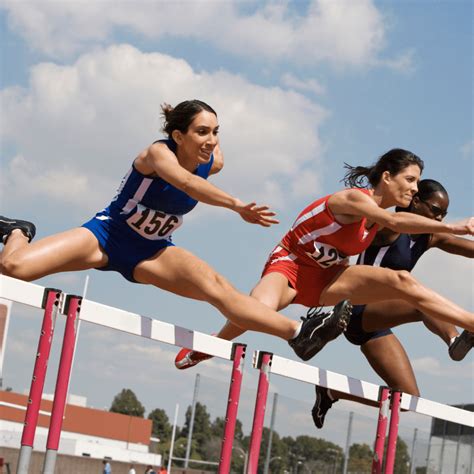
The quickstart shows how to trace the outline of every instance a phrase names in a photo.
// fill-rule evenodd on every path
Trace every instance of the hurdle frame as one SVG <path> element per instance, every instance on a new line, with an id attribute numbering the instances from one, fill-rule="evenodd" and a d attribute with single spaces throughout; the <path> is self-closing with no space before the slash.
<path id="1" fill-rule="evenodd" d="M 374 460 L 372 466 L 372 473 L 380 473 L 382 469 L 384 445 L 388 420 L 388 414 L 390 410 L 390 418 L 386 460 L 384 474 L 393 474 L 400 413 L 401 410 L 414 412 L 468 426 L 474 427 L 474 413 L 454 407 L 404 393 L 368 382 L 275 355 L 269 352 L 256 350 L 253 354 L 252 366 L 261 371 L 257 391 L 249 456 L 253 461 L 252 465 L 248 467 L 247 474 L 256 474 L 257 470 L 262 430 L 269 385 L 270 374 L 278 375 L 295 380 L 336 390 L 374 402 L 378 402 L 379 408 L 379 414 L 377 426 L 377 432 L 374 445 Z"/>
<path id="2" fill-rule="evenodd" d="M 68 390 L 74 352 L 76 344 L 76 334 L 78 316 L 79 316 L 82 297 L 74 295 L 67 295 L 65 301 L 63 310 L 66 314 L 67 319 L 66 321 L 56 384 L 48 434 L 43 470 L 43 474 L 53 474 L 57 456 Z"/>
<path id="3" fill-rule="evenodd" d="M 61 290 L 50 288 L 44 288 L 43 297 L 40 307 L 44 310 L 44 314 L 40 334 L 29 394 L 26 410 L 17 470 L 18 474 L 28 473 L 34 442 L 42 398 L 45 380 L 49 359 L 57 316 L 62 293 Z"/>
<path id="4" fill-rule="evenodd" d="M 376 437 L 374 447 L 374 453 L 371 474 L 380 474 L 382 470 L 383 457 L 384 453 L 387 427 L 390 408 L 390 391 L 389 387 L 383 386 L 380 389 L 379 397 L 380 401 Z"/>
<path id="5" fill-rule="evenodd" d="M 228 341 L 198 332 L 102 304 L 73 295 L 62 294 L 63 298 L 58 305 L 58 312 L 62 314 L 67 313 L 68 319 L 66 323 L 55 394 L 60 398 L 51 416 L 51 422 L 48 434 L 48 441 L 43 474 L 54 472 L 54 467 L 59 443 L 70 374 L 76 343 L 76 326 L 82 320 L 96 325 L 180 347 L 185 347 L 233 362 L 225 420 L 224 436 L 222 442 L 218 474 L 227 474 L 230 470 L 232 451 L 245 360 L 246 344 Z M 18 303 L 41 309 L 45 288 L 35 284 L 0 275 L 0 297 Z M 46 370 L 40 374 L 44 382 Z M 28 469 L 21 471 L 16 474 L 26 474 Z M 33 428 L 29 424 L 28 433 Z M 29 454 L 34 449 L 32 445 Z"/>

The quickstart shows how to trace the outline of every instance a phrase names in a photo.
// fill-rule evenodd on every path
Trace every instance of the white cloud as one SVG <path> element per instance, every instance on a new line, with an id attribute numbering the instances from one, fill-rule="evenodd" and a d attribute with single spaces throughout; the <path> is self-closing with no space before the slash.
<path id="1" fill-rule="evenodd" d="M 472 310 L 474 301 L 473 297 L 472 286 L 474 267 L 472 259 L 451 255 L 438 249 L 430 249 L 420 260 L 413 272 L 414 276 L 422 283 L 427 286 L 453 301 L 465 309 Z M 454 216 L 450 221 L 455 221 L 457 220 Z M 444 278 L 439 276 L 441 275 L 447 276 Z"/>
<path id="2" fill-rule="evenodd" d="M 453 378 L 458 379 L 462 378 L 472 380 L 474 372 L 474 363 L 471 362 L 453 365 L 454 364 L 444 365 L 437 359 L 433 357 L 428 356 L 412 360 L 412 364 L 416 372 L 418 372 L 439 377 Z"/>
<path id="3" fill-rule="evenodd" d="M 66 57 L 113 38 L 114 33 L 121 29 L 139 34 L 149 39 L 168 37 L 204 40 L 222 50 L 240 57 L 263 58 L 302 64 L 311 64 L 317 61 L 328 61 L 336 65 L 367 65 L 373 63 L 379 56 L 385 45 L 384 17 L 371 0 L 348 1 L 312 0 L 304 11 L 297 11 L 291 2 L 254 2 L 252 11 L 237 2 L 183 2 L 141 1 L 138 8 L 134 2 L 116 2 L 112 9 L 109 1 L 94 1 L 76 2 L 63 0 L 55 2 L 22 2 L 14 0 L 5 0 L 3 4 L 8 13 L 10 28 L 25 38 L 31 47 L 53 57 Z"/>
<path id="4" fill-rule="evenodd" d="M 28 88 L 9 87 L 0 93 L 4 115 L 9 118 L 1 132 L 1 138 L 16 150 L 16 155 L 7 159 L 2 179 L 6 197 L 20 201 L 40 196 L 93 211 L 99 209 L 109 201 L 132 160 L 144 147 L 161 135 L 158 131 L 159 104 L 165 101 L 173 104 L 186 99 L 198 97 L 212 104 L 218 112 L 222 132 L 221 141 L 226 159 L 226 166 L 217 183 L 245 200 L 253 199 L 284 205 L 291 198 L 314 195 L 318 176 L 305 171 L 302 182 L 311 184 L 311 188 L 306 189 L 296 185 L 301 170 L 308 164 L 315 170 L 321 153 L 318 128 L 326 115 L 325 110 L 299 93 L 255 85 L 241 77 L 222 71 L 214 73 L 196 73 L 186 62 L 159 53 L 143 53 L 129 45 L 121 45 L 83 55 L 71 66 L 43 63 L 33 67 Z M 287 188 L 293 189 L 293 196 L 288 196 Z"/>
<path id="5" fill-rule="evenodd" d="M 389 67 L 388 68 L 401 73 L 410 74 L 414 72 L 416 68 L 415 63 L 415 52 L 412 48 L 408 51 L 406 51 L 394 58 L 384 59 L 375 59 L 372 64 L 376 65 Z"/>
<path id="6" fill-rule="evenodd" d="M 286 86 L 293 89 L 298 90 L 305 92 L 311 92 L 320 95 L 325 93 L 325 87 L 315 79 L 311 79 L 303 80 L 298 78 L 290 73 L 285 73 L 281 78 L 281 83 Z"/>
<path id="7" fill-rule="evenodd" d="M 474 140 L 470 140 L 463 144 L 460 150 L 462 156 L 465 160 L 472 159 L 474 147 Z"/>
<path id="8" fill-rule="evenodd" d="M 106 196 L 101 190 L 91 185 L 91 181 L 86 174 L 79 171 L 69 170 L 65 166 L 61 169 L 44 169 L 37 160 L 26 160 L 22 155 L 17 155 L 10 162 L 7 168 L 6 173 L 11 179 L 9 184 L 6 184 L 7 193 L 10 197 L 16 191 L 21 190 L 22 199 L 27 199 L 44 196 L 52 200 L 60 201 L 67 204 L 80 204 L 89 209 L 93 209 L 98 202 L 105 202 Z"/>

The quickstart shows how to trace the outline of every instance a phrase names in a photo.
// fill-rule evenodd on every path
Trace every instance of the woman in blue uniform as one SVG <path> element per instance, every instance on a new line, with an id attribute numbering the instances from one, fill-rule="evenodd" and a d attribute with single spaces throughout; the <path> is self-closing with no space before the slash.
<path id="1" fill-rule="evenodd" d="M 394 303 L 390 301 L 355 306 L 345 336 L 353 344 L 358 345 L 372 367 L 388 386 L 419 397 L 419 391 L 413 370 L 405 350 L 390 328 L 406 323 L 422 321 L 427 328 L 446 342 L 450 357 L 457 361 L 462 360 L 474 344 L 474 334 L 465 330 L 460 335 L 454 325 L 424 315 L 404 301 L 398 300 Z M 357 263 L 394 269 L 411 271 L 423 253 L 432 248 L 438 248 L 446 252 L 474 259 L 474 241 L 449 234 L 426 234 L 418 235 L 398 234 L 386 228 L 378 233 L 371 246 L 360 255 Z M 438 181 L 426 179 L 419 182 L 418 192 L 414 197 L 408 209 L 399 209 L 440 221 L 446 216 L 449 203 L 448 193 Z M 339 397 L 363 402 L 363 400 L 316 386 L 316 401 L 312 411 L 314 423 L 319 429 L 323 426 L 325 414 Z"/>
<path id="2" fill-rule="evenodd" d="M 35 232 L 35 226 L 30 222 L 0 217 L 0 237 L 4 244 L 1 266 L 3 274 L 30 281 L 55 273 L 91 269 L 118 271 L 129 281 L 155 286 L 182 296 L 208 302 L 214 306 L 227 318 L 242 328 L 268 333 L 291 341 L 297 355 L 311 343 L 315 320 L 301 324 L 272 310 L 255 299 L 241 293 L 206 263 L 189 252 L 174 245 L 170 236 L 182 224 L 184 215 L 188 213 L 200 202 L 229 209 L 238 213 L 244 221 L 267 227 L 278 222 L 267 206 L 257 206 L 254 202 L 246 204 L 207 181 L 208 176 L 216 173 L 223 168 L 223 158 L 218 146 L 218 124 L 216 111 L 200 100 L 184 101 L 175 107 L 162 106 L 165 121 L 163 130 L 169 138 L 153 143 L 137 156 L 110 205 L 81 227 L 48 237 L 30 244 Z"/>

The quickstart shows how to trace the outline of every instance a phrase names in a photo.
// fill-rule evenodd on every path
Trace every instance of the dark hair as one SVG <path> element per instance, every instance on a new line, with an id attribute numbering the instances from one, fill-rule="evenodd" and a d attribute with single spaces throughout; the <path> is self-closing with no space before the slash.
<path id="1" fill-rule="evenodd" d="M 348 170 L 344 176 L 343 181 L 346 187 L 365 188 L 369 186 L 375 187 L 379 183 L 383 173 L 387 171 L 394 176 L 410 165 L 416 164 L 423 172 L 424 165 L 423 161 L 418 156 L 411 152 L 403 149 L 396 148 L 389 151 L 380 157 L 376 163 L 372 167 L 356 166 L 354 167 L 344 162 L 344 168 Z"/>
<path id="2" fill-rule="evenodd" d="M 416 194 L 421 200 L 425 200 L 430 198 L 434 194 L 437 192 L 444 194 L 449 197 L 448 193 L 442 184 L 435 180 L 429 179 L 423 179 L 418 184 L 418 191 Z"/>
<path id="3" fill-rule="evenodd" d="M 449 195 L 447 191 L 442 184 L 435 180 L 429 179 L 423 179 L 418 184 L 418 192 L 413 196 L 418 196 L 419 200 L 425 201 L 438 192 L 445 194 L 449 200 Z M 412 206 L 413 200 L 407 208 L 396 207 L 396 212 L 403 211 L 410 211 Z"/>
<path id="4" fill-rule="evenodd" d="M 174 107 L 166 103 L 161 105 L 162 113 L 161 115 L 164 117 L 164 121 L 162 130 L 171 138 L 171 135 L 174 130 L 178 130 L 184 133 L 186 133 L 191 123 L 197 114 L 204 110 L 212 113 L 217 116 L 216 112 L 207 104 L 199 100 L 189 100 L 180 103 Z"/>

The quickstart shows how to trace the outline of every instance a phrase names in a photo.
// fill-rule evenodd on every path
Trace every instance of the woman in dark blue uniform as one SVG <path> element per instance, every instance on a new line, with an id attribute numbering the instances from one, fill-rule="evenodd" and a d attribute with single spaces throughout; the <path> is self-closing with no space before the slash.
<path id="1" fill-rule="evenodd" d="M 246 204 L 208 182 L 207 177 L 220 171 L 223 166 L 223 158 L 218 146 L 218 124 L 216 112 L 204 102 L 194 100 L 182 102 L 175 107 L 162 106 L 165 122 L 163 130 L 169 138 L 153 143 L 137 156 L 110 205 L 82 226 L 29 244 L 35 233 L 35 227 L 32 223 L 0 216 L 0 238 L 4 245 L 1 264 L 3 274 L 30 281 L 55 273 L 91 269 L 117 271 L 130 281 L 155 286 L 182 296 L 208 302 L 239 327 L 267 333 L 292 341 L 292 347 L 298 355 L 311 342 L 314 320 L 303 325 L 280 314 L 252 298 L 239 292 L 224 278 L 203 261 L 189 252 L 174 245 L 170 236 L 182 224 L 184 215 L 188 213 L 200 202 L 229 209 L 236 212 L 247 222 L 268 227 L 277 222 L 267 206 L 258 206 L 254 203 Z"/>
<path id="2" fill-rule="evenodd" d="M 447 343 L 450 357 L 457 361 L 462 360 L 474 344 L 474 334 L 465 330 L 460 336 L 455 325 L 425 316 L 404 301 L 397 300 L 354 306 L 350 323 L 344 335 L 351 343 L 358 345 L 372 367 L 387 385 L 413 395 L 420 396 L 412 366 L 402 345 L 390 328 L 406 323 L 422 321 L 429 330 L 436 334 Z M 400 270 L 411 271 L 423 253 L 435 247 L 446 252 L 474 259 L 474 241 L 449 234 L 430 234 L 412 235 L 395 233 L 386 228 L 378 233 L 371 246 L 359 256 L 358 264 L 377 266 Z M 399 209 L 440 221 L 446 216 L 449 203 L 448 193 L 442 185 L 436 181 L 427 179 L 419 182 L 418 192 L 414 197 L 408 209 Z M 364 402 L 364 400 L 316 386 L 316 401 L 312 411 L 314 423 L 319 429 L 323 426 L 325 414 L 338 398 L 344 398 Z"/>

